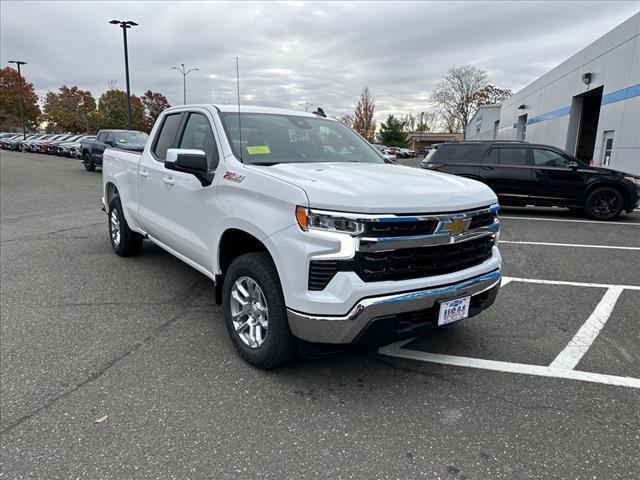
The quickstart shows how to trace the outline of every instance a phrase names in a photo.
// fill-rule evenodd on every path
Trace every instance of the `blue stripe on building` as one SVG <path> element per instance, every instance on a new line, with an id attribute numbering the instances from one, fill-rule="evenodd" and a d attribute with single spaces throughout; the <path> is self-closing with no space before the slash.
<path id="1" fill-rule="evenodd" d="M 601 105 L 605 105 L 635 97 L 640 96 L 640 84 L 636 85 L 619 90 L 603 95 Z M 570 114 L 570 107 L 565 107 L 560 109 L 545 113 L 527 120 L 527 125 L 530 125 L 557 118 Z M 518 124 L 514 123 L 512 128 L 517 128 Z"/>

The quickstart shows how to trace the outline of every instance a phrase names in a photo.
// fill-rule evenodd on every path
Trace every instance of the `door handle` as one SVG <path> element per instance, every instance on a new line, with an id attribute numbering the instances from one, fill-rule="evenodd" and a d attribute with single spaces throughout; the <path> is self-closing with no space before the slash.
<path id="1" fill-rule="evenodd" d="M 485 170 L 494 170 L 494 167 L 488 166 L 483 166 L 482 169 Z"/>
<path id="2" fill-rule="evenodd" d="M 140 176 L 144 178 L 148 177 L 149 174 L 148 173 L 146 170 L 140 170 L 139 173 Z"/>
<path id="3" fill-rule="evenodd" d="M 174 185 L 175 183 L 174 179 L 171 177 L 163 177 L 162 180 L 165 184 L 170 185 Z"/>

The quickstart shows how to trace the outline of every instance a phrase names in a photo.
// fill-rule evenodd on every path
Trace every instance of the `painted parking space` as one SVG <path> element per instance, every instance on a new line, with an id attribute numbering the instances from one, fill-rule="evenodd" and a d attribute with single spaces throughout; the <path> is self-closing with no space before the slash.
<path id="1" fill-rule="evenodd" d="M 635 293 L 640 292 L 640 287 L 632 286 L 593 284 L 584 283 L 575 286 L 594 290 L 596 298 L 602 294 L 592 311 L 569 340 L 550 363 L 542 362 L 537 364 L 496 360 L 470 355 L 474 352 L 462 349 L 461 354 L 440 353 L 420 348 L 429 348 L 429 345 L 420 344 L 413 340 L 405 340 L 383 347 L 379 351 L 382 355 L 458 367 L 486 370 L 511 374 L 536 376 L 595 383 L 640 389 L 640 376 L 617 375 L 590 371 L 577 368 L 582 360 L 590 350 L 607 323 L 623 292 L 630 291 Z M 544 285 L 568 286 L 566 282 L 557 283 L 551 280 L 542 281 L 510 277 L 506 277 L 502 287 L 518 283 L 526 283 Z M 600 355 L 600 361 L 606 365 L 611 361 L 605 353 Z M 637 355 L 637 346 L 634 346 L 630 357 Z M 557 341 L 560 335 L 553 335 L 547 339 Z M 527 353 L 520 353 L 519 358 L 527 358 Z M 527 350 L 525 342 L 521 342 L 524 347 L 523 352 Z M 549 310 L 553 311 L 553 305 L 549 305 Z M 540 320 L 534 319 L 537 324 L 541 324 Z M 559 319 L 562 312 L 558 312 Z"/>
<path id="2" fill-rule="evenodd" d="M 494 372 L 497 382 L 506 381 L 501 375 L 525 375 L 640 389 L 640 346 L 636 343 L 640 335 L 640 212 L 635 211 L 610 222 L 599 222 L 587 219 L 561 208 L 508 208 L 501 211 L 502 228 L 500 245 L 505 280 L 495 305 L 480 315 L 423 337 L 395 343 L 380 349 L 382 355 L 453 367 Z"/>
<path id="3" fill-rule="evenodd" d="M 551 363 L 557 355 L 571 339 L 596 306 L 605 289 L 586 289 L 574 286 L 564 286 L 518 282 L 510 282 L 502 288 L 494 305 L 479 315 L 442 329 L 437 329 L 432 334 L 416 339 L 404 347 L 438 354 L 464 356 L 491 360 L 523 363 L 537 365 Z"/>

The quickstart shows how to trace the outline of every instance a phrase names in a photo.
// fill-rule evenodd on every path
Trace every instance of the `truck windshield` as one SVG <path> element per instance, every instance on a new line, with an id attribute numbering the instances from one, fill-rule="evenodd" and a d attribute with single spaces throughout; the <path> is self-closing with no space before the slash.
<path id="1" fill-rule="evenodd" d="M 226 134 L 229 139 L 235 156 L 242 159 L 244 163 L 258 165 L 269 165 L 281 163 L 346 162 L 385 163 L 384 159 L 365 141 L 347 127 L 339 122 L 321 118 L 291 115 L 256 113 L 240 113 L 242 132 L 240 141 L 239 116 L 237 112 L 224 112 L 220 114 Z"/>

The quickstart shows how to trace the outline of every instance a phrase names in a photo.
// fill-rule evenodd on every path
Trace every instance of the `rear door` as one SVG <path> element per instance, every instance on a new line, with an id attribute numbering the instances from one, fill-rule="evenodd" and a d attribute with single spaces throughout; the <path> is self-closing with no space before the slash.
<path id="1" fill-rule="evenodd" d="M 215 184 L 204 187 L 193 174 L 166 169 L 164 165 L 167 150 L 171 148 L 194 149 L 205 151 L 210 169 L 215 171 L 221 154 L 219 150 L 211 120 L 205 109 L 192 111 L 170 114 L 165 117 L 161 128 L 150 150 L 150 155 L 143 155 L 139 169 L 139 217 L 148 234 L 189 259 L 210 270 L 213 262 L 210 253 L 213 231 L 213 221 L 212 194 Z"/>
<path id="2" fill-rule="evenodd" d="M 512 146 L 493 146 L 488 152 L 481 165 L 480 174 L 484 182 L 504 201 L 511 203 L 523 203 L 528 197 L 532 187 L 532 173 L 528 149 L 523 146 L 516 145 Z"/>
<path id="3" fill-rule="evenodd" d="M 533 169 L 535 188 L 531 195 L 541 202 L 562 203 L 575 203 L 581 200 L 585 187 L 583 177 L 579 169 L 573 169 L 569 165 L 573 159 L 563 153 L 556 150 L 542 147 L 533 147 L 532 151 Z"/>
<path id="4" fill-rule="evenodd" d="M 138 216 L 144 229 L 149 235 L 170 246 L 172 245 L 170 231 L 165 215 L 165 209 L 168 199 L 165 194 L 167 187 L 163 180 L 168 174 L 164 166 L 167 150 L 176 146 L 178 132 L 183 116 L 182 112 L 164 115 L 161 126 L 152 142 L 148 152 L 144 152 L 138 166 Z"/>
<path id="5" fill-rule="evenodd" d="M 475 179 L 479 179 L 479 169 L 483 154 L 486 148 L 485 145 L 477 143 L 466 144 L 462 143 L 441 144 L 434 154 L 428 160 L 429 164 L 433 164 L 436 170 L 452 174 Z"/>

